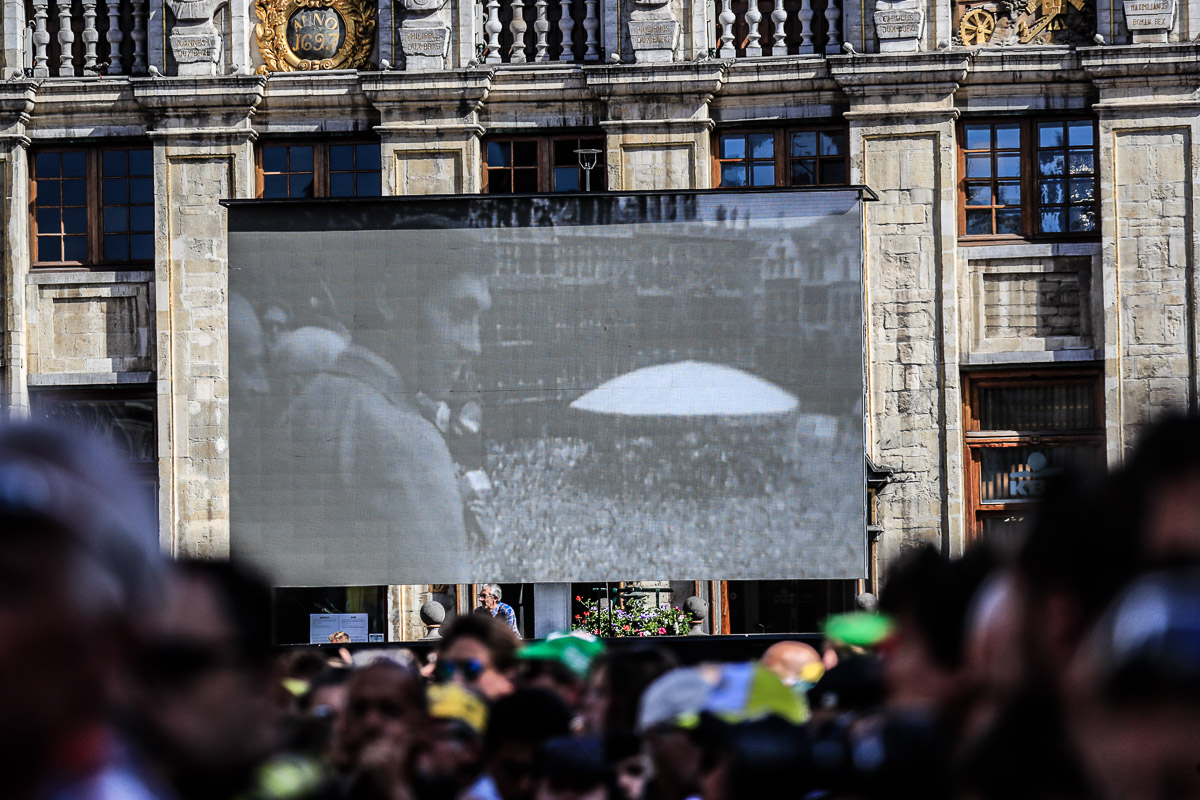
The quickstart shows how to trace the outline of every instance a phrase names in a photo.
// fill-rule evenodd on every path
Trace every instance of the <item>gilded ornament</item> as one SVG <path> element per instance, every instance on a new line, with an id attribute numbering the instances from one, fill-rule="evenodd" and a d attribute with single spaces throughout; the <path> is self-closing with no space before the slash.
<path id="1" fill-rule="evenodd" d="M 255 27 L 256 38 L 264 63 L 256 69 L 258 73 L 347 69 L 374 69 L 369 59 L 373 49 L 376 26 L 376 5 L 368 0 L 256 0 L 254 8 L 259 21 Z"/>
<path id="2" fill-rule="evenodd" d="M 981 2 L 968 1 L 957 4 L 956 43 L 965 46 L 984 46 L 1090 44 L 1095 31 L 1095 0 L 992 0 Z"/>

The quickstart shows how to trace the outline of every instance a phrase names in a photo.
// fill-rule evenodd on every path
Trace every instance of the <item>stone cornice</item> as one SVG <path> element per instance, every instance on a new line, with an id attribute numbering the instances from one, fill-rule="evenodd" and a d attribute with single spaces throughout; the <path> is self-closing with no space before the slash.
<path id="1" fill-rule="evenodd" d="M 381 127 L 443 124 L 448 125 L 476 125 L 478 114 L 489 94 L 494 69 L 488 67 L 436 72 L 382 72 L 362 73 L 360 79 L 363 92 L 381 115 Z"/>
<path id="2" fill-rule="evenodd" d="M 367 130 L 374 124 L 375 110 L 362 92 L 358 72 L 353 69 L 310 73 L 274 73 L 268 76 L 262 103 L 255 109 L 255 129 L 285 132 Z"/>
<path id="3" fill-rule="evenodd" d="M 0 142 L 13 143 L 28 146 L 29 142 L 25 129 L 34 108 L 38 82 L 34 81 L 21 81 L 0 83 Z"/>
<path id="4" fill-rule="evenodd" d="M 708 118 L 708 105 L 723 86 L 728 65 L 720 61 L 707 61 L 629 66 L 601 66 L 585 68 L 584 72 L 589 88 L 607 105 L 607 116 L 611 122 L 638 122 L 642 120 L 687 120 Z"/>
<path id="5" fill-rule="evenodd" d="M 973 50 L 956 49 L 950 50 L 909 54 L 836 55 L 828 57 L 830 74 L 846 94 L 854 98 L 875 98 L 894 97 L 903 102 L 910 102 L 915 98 L 951 95 L 965 78 L 974 56 Z"/>
<path id="6" fill-rule="evenodd" d="M 828 57 L 831 75 L 851 101 L 851 110 L 845 118 L 863 121 L 873 120 L 882 123 L 931 124 L 958 117 L 954 105 L 954 94 L 967 75 L 974 53 L 970 50 L 959 49 L 910 54 L 846 55 Z"/>
<path id="7" fill-rule="evenodd" d="M 1113 47 L 1093 47 L 1080 50 L 1081 66 L 1100 91 L 1100 102 L 1093 106 L 1099 115 L 1133 111 L 1143 113 L 1179 112 L 1183 108 L 1195 108 L 1200 102 L 1200 45 L 1188 44 L 1144 44 Z"/>
<path id="8" fill-rule="evenodd" d="M 135 98 L 128 78 L 89 77 L 85 78 L 54 78 L 40 79 L 35 85 L 34 106 L 27 128 L 31 136 L 77 138 L 98 135 L 143 135 L 147 127 L 146 114 Z"/>
<path id="9" fill-rule="evenodd" d="M 247 135 L 254 136 L 249 121 L 263 98 L 267 79 L 257 75 L 227 75 L 211 77 L 167 77 L 131 79 L 134 95 L 151 118 L 154 134 L 161 136 Z"/>

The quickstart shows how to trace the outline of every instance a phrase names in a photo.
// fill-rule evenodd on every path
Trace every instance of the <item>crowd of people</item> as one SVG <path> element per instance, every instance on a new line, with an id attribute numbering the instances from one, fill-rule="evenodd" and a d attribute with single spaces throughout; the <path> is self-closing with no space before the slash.
<path id="1" fill-rule="evenodd" d="M 1024 539 L 1003 548 L 977 547 L 954 559 L 931 546 L 913 547 L 888 575 L 876 607 L 828 619 L 822 638 L 773 642 L 757 662 L 680 664 L 687 651 L 652 642 L 603 641 L 578 630 L 522 643 L 496 607 L 499 588 L 488 586 L 490 613 L 461 615 L 445 628 L 434 650 L 271 647 L 271 593 L 266 583 L 225 562 L 163 559 L 154 518 L 139 507 L 137 485 L 121 461 L 100 446 L 34 423 L 0 428 L 0 760 L 9 767 L 0 795 L 29 800 L 210 800 L 769 800 L 789 798 L 1173 798 L 1200 796 L 1200 419 L 1174 416 L 1156 425 L 1119 468 L 1063 482 L 1050 490 Z"/>

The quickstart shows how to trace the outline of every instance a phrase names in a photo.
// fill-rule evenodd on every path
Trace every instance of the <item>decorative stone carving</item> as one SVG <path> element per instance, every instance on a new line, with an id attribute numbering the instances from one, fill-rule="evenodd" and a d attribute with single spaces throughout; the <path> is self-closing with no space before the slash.
<path id="1" fill-rule="evenodd" d="M 177 67 L 177 74 L 183 76 L 216 76 L 222 45 L 220 35 L 212 19 L 221 0 L 167 0 L 167 5 L 175 17 L 175 23 L 169 36 L 169 42 Z"/>
<path id="2" fill-rule="evenodd" d="M 255 27 L 256 40 L 265 63 L 257 68 L 258 73 L 344 69 L 374 69 L 368 59 L 373 51 L 377 8 L 372 0 L 255 0 L 255 13 L 260 21 Z"/>
<path id="3" fill-rule="evenodd" d="M 1043 45 L 1092 44 L 1096 28 L 1095 0 L 997 0 L 979 3 L 968 0 L 955 5 L 955 44 L 967 46 L 1003 46 L 1023 44 Z"/>
<path id="4" fill-rule="evenodd" d="M 1130 34 L 1132 43 L 1168 42 L 1168 33 L 1174 28 L 1176 4 L 1175 0 L 1124 0 L 1123 4 L 1126 27 Z"/>
<path id="5" fill-rule="evenodd" d="M 886 0 L 881 0 L 877 4 L 873 16 L 875 30 L 880 52 L 917 52 L 920 48 L 920 41 L 924 31 L 924 12 L 915 0 L 897 0 L 893 2 Z"/>
<path id="6" fill-rule="evenodd" d="M 403 0 L 402 4 L 406 12 L 400 28 L 400 42 L 405 61 L 405 71 L 441 70 L 446 68 L 451 32 L 449 22 L 444 13 L 447 0 Z"/>
<path id="7" fill-rule="evenodd" d="M 703 623 L 707 618 L 709 610 L 708 603 L 700 597 L 692 596 L 686 599 L 683 604 L 683 610 L 689 614 L 691 627 L 686 635 L 706 635 L 702 629 Z"/>
<path id="8" fill-rule="evenodd" d="M 441 639 L 440 628 L 446 617 L 446 610 L 438 601 L 430 600 L 423 604 L 418 612 L 422 623 L 427 629 L 425 640 Z"/>
<path id="9" fill-rule="evenodd" d="M 634 9 L 631 13 L 628 27 L 636 62 L 642 63 L 665 62 L 673 61 L 679 41 L 681 26 L 673 17 L 667 0 L 634 0 Z"/>

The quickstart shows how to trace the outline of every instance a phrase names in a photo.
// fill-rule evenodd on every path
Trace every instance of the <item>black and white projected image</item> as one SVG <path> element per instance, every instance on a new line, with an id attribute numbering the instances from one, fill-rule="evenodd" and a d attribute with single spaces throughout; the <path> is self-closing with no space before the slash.
<path id="1" fill-rule="evenodd" d="M 865 570 L 865 520 L 860 196 L 856 191 L 729 194 L 712 193 L 269 205 L 237 202 L 230 207 L 230 340 L 232 552 L 268 570 L 279 585 L 323 585 L 672 579 L 858 578 Z"/>

